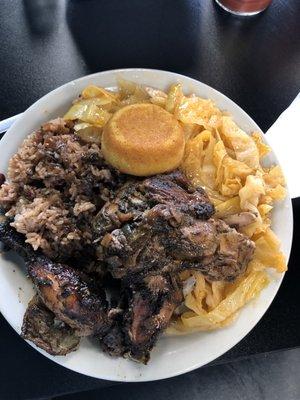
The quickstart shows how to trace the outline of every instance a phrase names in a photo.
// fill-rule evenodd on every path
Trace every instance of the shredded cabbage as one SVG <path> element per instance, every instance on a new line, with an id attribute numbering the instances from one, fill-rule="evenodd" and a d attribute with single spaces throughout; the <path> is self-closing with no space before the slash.
<path id="1" fill-rule="evenodd" d="M 258 216 L 259 214 L 257 207 L 259 203 L 260 197 L 265 194 L 265 189 L 263 180 L 260 176 L 249 175 L 246 179 L 245 185 L 241 188 L 239 192 L 240 202 L 241 209 L 245 211 L 250 211 Z"/>
<path id="2" fill-rule="evenodd" d="M 222 299 L 222 291 L 224 288 L 224 283 L 218 283 L 219 287 L 213 286 L 215 292 L 214 296 L 219 298 L 212 305 L 211 311 L 206 311 L 202 305 L 204 299 L 207 295 L 205 289 L 203 289 L 198 292 L 193 291 L 192 293 L 187 296 L 185 304 L 192 310 L 185 313 L 180 317 L 184 326 L 189 328 L 204 327 L 205 329 L 210 328 L 210 329 L 217 328 L 247 303 L 258 295 L 263 288 L 268 284 L 269 280 L 267 275 L 262 271 L 251 271 L 249 274 L 239 281 L 234 290 Z"/>
<path id="3" fill-rule="evenodd" d="M 84 141 L 88 143 L 95 143 L 99 145 L 100 145 L 101 141 L 102 132 L 102 128 L 97 127 L 85 122 L 81 122 L 74 125 L 74 129 L 77 135 Z"/>
<path id="4" fill-rule="evenodd" d="M 69 120 L 79 120 L 90 124 L 99 127 L 103 127 L 112 115 L 102 107 L 102 99 L 94 98 L 89 98 L 91 99 L 86 99 L 79 101 L 72 105 L 68 112 L 64 115 L 64 119 Z"/>
<path id="5" fill-rule="evenodd" d="M 237 126 L 230 116 L 223 116 L 218 131 L 226 147 L 228 147 L 234 151 L 235 159 L 245 164 L 249 167 L 253 169 L 259 169 L 259 152 L 255 142 L 252 137 L 247 134 Z"/>

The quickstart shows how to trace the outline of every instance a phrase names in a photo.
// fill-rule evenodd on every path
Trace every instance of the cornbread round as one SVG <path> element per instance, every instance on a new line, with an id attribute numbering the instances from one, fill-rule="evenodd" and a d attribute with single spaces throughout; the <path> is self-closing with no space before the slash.
<path id="1" fill-rule="evenodd" d="M 149 104 L 133 104 L 125 107 L 116 112 L 107 124 L 104 129 L 102 137 L 102 150 L 106 161 L 122 172 L 137 176 L 147 176 L 173 170 L 178 167 L 183 157 L 185 141 L 183 129 L 174 116 L 157 105 Z"/>

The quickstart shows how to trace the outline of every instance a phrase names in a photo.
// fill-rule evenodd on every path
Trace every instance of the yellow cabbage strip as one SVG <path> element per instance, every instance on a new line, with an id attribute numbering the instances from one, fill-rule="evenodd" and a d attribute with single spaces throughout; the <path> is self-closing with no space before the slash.
<path id="1" fill-rule="evenodd" d="M 240 228 L 239 231 L 247 236 L 253 240 L 253 236 L 258 235 L 263 233 L 268 229 L 270 224 L 269 221 L 262 221 L 259 217 L 256 221 L 250 224 Z"/>
<path id="2" fill-rule="evenodd" d="M 216 144 L 214 148 L 213 155 L 213 161 L 216 167 L 216 184 L 218 188 L 220 193 L 225 196 L 233 196 L 237 195 L 242 187 L 245 180 L 247 176 L 254 171 L 244 163 L 240 161 L 234 159 L 229 156 L 222 140 L 219 140 Z"/>
<path id="3" fill-rule="evenodd" d="M 136 91 L 138 87 L 140 87 L 141 86 L 136 83 L 119 77 L 117 80 L 119 92 L 121 96 L 121 98 L 124 98 L 134 94 Z"/>
<path id="4" fill-rule="evenodd" d="M 169 90 L 166 101 L 165 106 L 166 110 L 169 112 L 177 115 L 178 108 L 180 104 L 183 97 L 182 88 L 181 84 L 173 84 Z"/>
<path id="5" fill-rule="evenodd" d="M 269 213 L 273 208 L 271 205 L 267 204 L 261 204 L 257 207 L 261 217 L 263 220 L 267 217 Z"/>
<path id="6" fill-rule="evenodd" d="M 250 211 L 257 216 L 259 216 L 259 213 L 257 207 L 259 203 L 260 197 L 265 194 L 265 190 L 264 183 L 263 179 L 259 176 L 250 175 L 246 177 L 246 182 L 243 188 L 239 192 L 241 210 L 246 211 Z"/>
<path id="7" fill-rule="evenodd" d="M 273 188 L 279 185 L 285 186 L 285 179 L 282 171 L 280 166 L 278 165 L 277 165 L 265 170 L 265 174 L 264 172 L 263 178 L 265 182 L 268 186 Z"/>
<path id="8" fill-rule="evenodd" d="M 249 262 L 247 269 L 248 272 L 255 271 L 261 271 L 265 270 L 266 267 L 265 266 L 262 262 L 255 258 Z"/>
<path id="9" fill-rule="evenodd" d="M 83 99 L 97 98 L 102 100 L 104 105 L 110 102 L 116 102 L 118 99 L 118 94 L 110 92 L 105 89 L 104 88 L 93 85 L 89 85 L 83 90 L 81 95 Z"/>
<path id="10" fill-rule="evenodd" d="M 152 88 L 153 87 L 144 87 L 144 88 L 146 92 L 150 97 L 150 102 L 154 104 L 163 107 L 164 109 L 166 105 L 167 95 L 167 94 L 160 90 Z"/>
<path id="11" fill-rule="evenodd" d="M 209 310 L 212 310 L 218 306 L 223 299 L 224 297 L 224 290 L 227 284 L 227 282 L 223 281 L 215 281 L 210 283 L 207 282 L 207 285 L 212 288 L 210 289 L 212 290 L 207 293 L 205 300 Z"/>
<path id="12" fill-rule="evenodd" d="M 215 215 L 218 218 L 223 218 L 229 215 L 241 213 L 240 203 L 240 199 L 239 196 L 235 196 L 225 201 L 221 202 L 217 205 L 215 207 L 216 212 Z"/>
<path id="13" fill-rule="evenodd" d="M 220 192 L 225 196 L 235 196 L 239 191 L 242 187 L 242 183 L 240 178 L 238 177 L 234 177 L 236 178 L 227 178 L 223 184 L 221 185 Z"/>
<path id="14" fill-rule="evenodd" d="M 267 204 L 261 204 L 257 207 L 259 214 L 260 218 L 259 218 L 254 222 L 248 225 L 241 228 L 241 232 L 245 234 L 247 236 L 251 238 L 255 235 L 256 235 L 260 234 L 264 232 L 270 227 L 271 221 L 269 214 L 273 207 L 271 205 Z"/>
<path id="15" fill-rule="evenodd" d="M 261 133 L 257 132 L 253 132 L 251 136 L 255 143 L 259 153 L 259 158 L 262 158 L 270 152 L 271 152 L 271 148 L 263 142 Z"/>
<path id="16" fill-rule="evenodd" d="M 207 289 L 205 279 L 203 275 L 199 273 L 194 273 L 196 274 L 193 274 L 196 279 L 196 283 L 194 288 L 193 291 L 188 294 L 185 298 L 185 305 L 197 314 L 201 314 L 204 309 L 203 308 L 203 302 L 205 298 L 207 293 Z"/>
<path id="17" fill-rule="evenodd" d="M 181 124 L 184 131 L 186 141 L 187 141 L 196 137 L 203 129 L 203 128 L 198 125 L 194 124 Z"/>
<path id="18" fill-rule="evenodd" d="M 267 169 L 264 170 L 263 179 L 265 183 L 266 189 L 266 195 L 270 197 L 273 201 L 276 200 L 282 200 L 285 198 L 286 194 L 286 190 L 283 185 L 285 185 L 285 179 L 282 172 L 281 168 L 277 165 L 271 168 Z"/>
<path id="19" fill-rule="evenodd" d="M 272 198 L 273 200 L 277 200 L 279 201 L 283 200 L 286 196 L 286 190 L 283 186 L 279 185 L 278 185 L 274 188 L 267 188 L 266 190 L 266 194 Z"/>
<path id="20" fill-rule="evenodd" d="M 191 139 L 186 143 L 185 150 L 184 158 L 181 167 L 186 176 L 187 176 L 195 186 L 201 186 L 202 184 L 200 175 L 201 175 L 202 162 L 203 152 L 203 142 L 201 138 L 200 139 L 198 134 L 195 138 Z"/>
<path id="21" fill-rule="evenodd" d="M 216 113 L 218 114 L 212 114 L 211 116 L 205 124 L 205 128 L 216 132 L 218 140 L 220 140 L 220 137 L 217 130 L 221 123 L 222 116 L 225 115 L 221 112 Z"/>
<path id="22" fill-rule="evenodd" d="M 234 151 L 236 160 L 246 164 L 249 168 L 255 169 L 259 168 L 259 152 L 256 145 L 254 140 L 246 133 L 239 128 L 232 119 L 232 118 L 227 116 L 223 116 L 221 120 L 222 122 L 218 130 L 219 133 L 226 147 L 228 147 Z"/>
<path id="23" fill-rule="evenodd" d="M 186 123 L 194 123 L 203 126 L 210 129 L 209 122 L 212 116 L 217 115 L 221 115 L 221 111 L 217 108 L 212 100 L 205 99 L 198 97 L 194 96 L 188 97 L 183 96 L 177 110 L 176 116 L 181 122 Z"/>
<path id="24" fill-rule="evenodd" d="M 81 123 L 76 123 L 74 127 L 74 130 L 79 137 L 84 141 L 88 143 L 95 143 L 99 145 L 100 145 L 101 141 L 102 132 L 102 128 L 97 127 L 85 122 L 79 122 Z"/>
<path id="25" fill-rule="evenodd" d="M 185 152 L 185 156 L 181 166 L 186 175 L 192 182 L 196 186 L 203 186 L 214 189 L 215 185 L 215 176 L 216 170 L 213 161 L 213 153 L 216 141 L 211 131 L 204 130 L 195 137 L 187 142 Z"/>
<path id="26" fill-rule="evenodd" d="M 87 99 L 79 101 L 72 105 L 72 106 L 64 116 L 64 120 L 79 120 L 99 127 L 103 127 L 111 116 L 109 112 L 104 109 L 100 107 L 101 99 L 95 98 L 90 98 L 92 99 Z"/>
<path id="27" fill-rule="evenodd" d="M 224 172 L 224 176 L 223 180 L 225 184 L 226 183 L 226 179 L 233 179 L 237 178 L 242 182 L 244 182 L 247 177 L 254 171 L 244 163 L 237 160 L 233 159 L 228 156 L 226 157 L 225 157 L 223 161 Z"/>
<path id="28" fill-rule="evenodd" d="M 220 323 L 214 324 L 205 320 L 202 325 L 193 327 L 193 328 L 185 326 L 182 322 L 182 321 L 179 317 L 177 320 L 173 320 L 168 328 L 167 327 L 166 334 L 168 336 L 173 336 L 184 335 L 195 332 L 206 331 L 210 331 L 218 329 L 223 328 L 233 323 L 236 318 L 238 314 L 239 313 L 235 313 Z"/>
<path id="29" fill-rule="evenodd" d="M 206 193 L 208 194 L 209 198 L 211 201 L 215 206 L 220 204 L 228 200 L 228 197 L 225 196 L 221 194 L 220 193 L 217 189 L 214 189 L 214 190 L 207 187 L 205 187 Z"/>
<path id="30" fill-rule="evenodd" d="M 203 150 L 203 158 L 201 174 L 201 178 L 205 186 L 214 189 L 215 187 L 215 182 L 216 170 L 215 166 L 213 162 L 213 153 L 216 142 L 216 140 L 213 135 L 210 131 L 204 131 L 198 135 L 203 138 L 204 143 Z"/>
<path id="31" fill-rule="evenodd" d="M 228 295 L 225 299 L 220 302 L 218 306 L 211 311 L 207 312 L 202 309 L 198 310 L 198 313 L 192 312 L 185 312 L 181 317 L 183 325 L 188 328 L 196 328 L 207 327 L 219 324 L 225 321 L 247 303 L 258 295 L 263 288 L 268 284 L 269 280 L 266 274 L 262 271 L 251 271 L 248 275 L 244 277 L 234 291 Z M 188 307 L 192 306 L 195 307 L 190 301 Z M 195 298 L 195 304 L 197 301 Z"/>
<path id="32" fill-rule="evenodd" d="M 216 184 L 219 188 L 220 187 L 223 181 L 224 175 L 224 168 L 223 164 L 224 160 L 227 156 L 227 153 L 224 144 L 220 139 L 216 144 L 214 149 L 213 160 L 214 163 L 216 167 Z"/>
<path id="33" fill-rule="evenodd" d="M 266 267 L 270 267 L 275 268 L 279 272 L 283 272 L 287 270 L 286 260 L 283 254 L 280 250 L 280 242 L 276 236 L 269 227 L 266 231 L 255 240 L 254 240 L 256 248 L 255 249 L 254 258 L 260 262 Z"/>
<path id="34" fill-rule="evenodd" d="M 118 80 L 118 84 L 120 99 L 120 105 L 121 107 L 132 104 L 150 102 L 150 97 L 146 90 L 143 86 L 127 80 L 120 78 Z"/>

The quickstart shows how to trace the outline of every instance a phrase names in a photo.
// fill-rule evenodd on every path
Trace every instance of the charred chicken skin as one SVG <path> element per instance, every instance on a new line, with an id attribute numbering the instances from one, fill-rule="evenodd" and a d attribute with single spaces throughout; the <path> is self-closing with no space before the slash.
<path id="1" fill-rule="evenodd" d="M 38 293 L 42 301 L 55 316 L 75 330 L 78 336 L 86 336 L 106 331 L 109 327 L 109 321 L 107 315 L 107 307 L 104 291 L 100 288 L 95 286 L 91 281 L 78 271 L 64 264 L 56 263 L 40 253 L 34 251 L 29 245 L 24 242 L 24 236 L 18 233 L 9 225 L 9 221 L 1 216 L 2 221 L 0 224 L 0 238 L 4 245 L 20 254 L 25 260 L 28 273 L 35 285 Z"/>
<path id="2" fill-rule="evenodd" d="M 29 303 L 23 319 L 22 332 L 22 337 L 33 342 L 39 347 L 43 349 L 52 355 L 65 355 L 77 349 L 80 342 L 80 337 L 76 335 L 75 331 L 66 324 L 56 318 L 55 314 L 50 311 L 44 304 L 38 295 L 35 295 Z"/>
<path id="3" fill-rule="evenodd" d="M 254 243 L 221 220 L 211 218 L 214 209 L 205 192 L 201 189 L 196 190 L 190 187 L 185 177 L 180 172 L 176 171 L 170 174 L 149 178 L 138 184 L 133 192 L 128 191 L 126 187 L 121 189 L 114 202 L 114 208 L 115 212 L 111 214 L 111 219 L 118 221 L 117 228 L 103 236 L 99 253 L 105 260 L 114 278 L 125 278 L 129 276 L 133 279 L 140 274 L 175 272 L 185 269 L 196 269 L 200 271 L 212 280 L 233 280 L 244 271 L 254 252 Z M 117 214 L 123 210 L 129 216 L 126 222 L 121 222 Z M 138 208 L 131 205 L 137 203 L 137 197 L 139 201 Z"/>
<path id="4" fill-rule="evenodd" d="M 159 205 L 148 211 L 143 222 L 134 226 L 126 225 L 121 229 L 115 230 L 103 237 L 102 244 L 105 248 L 105 255 L 108 267 L 114 277 L 125 279 L 136 279 L 140 274 L 165 273 L 172 273 L 179 272 L 184 269 L 190 269 L 199 270 L 211 280 L 224 280 L 231 281 L 243 273 L 254 252 L 254 243 L 220 220 L 211 219 L 204 221 L 185 216 L 175 208 L 163 205 Z"/>
<path id="5" fill-rule="evenodd" d="M 113 326 L 106 335 L 101 337 L 101 346 L 103 350 L 114 356 L 121 356 L 135 360 L 140 362 L 147 363 L 150 357 L 150 353 L 160 334 L 168 325 L 174 311 L 182 300 L 182 290 L 176 279 L 167 275 L 153 275 L 147 277 L 124 289 L 120 304 L 116 311 L 111 309 L 110 314 L 115 313 L 115 320 Z"/>
<path id="6" fill-rule="evenodd" d="M 99 234 L 96 240 L 100 243 L 98 250 L 99 258 L 104 261 L 113 277 L 122 281 L 125 289 L 123 309 L 119 308 L 113 328 L 106 336 L 102 337 L 102 347 L 111 354 L 127 356 L 146 363 L 151 350 L 160 333 L 166 328 L 174 311 L 181 299 L 181 290 L 175 278 L 179 272 L 186 269 L 199 270 L 211 280 L 223 280 L 232 281 L 244 271 L 254 252 L 254 243 L 222 221 L 212 218 L 214 209 L 204 190 L 191 188 L 187 180 L 178 170 L 170 174 L 155 176 L 130 185 L 124 185 L 117 194 L 114 200 L 106 204 L 97 217 L 103 228 L 106 219 L 106 235 L 103 230 L 94 231 Z"/>
<path id="7" fill-rule="evenodd" d="M 136 221 L 143 216 L 144 212 L 150 209 L 157 204 L 175 204 L 180 211 L 200 219 L 206 219 L 213 215 L 214 208 L 204 190 L 201 188 L 196 189 L 190 185 L 185 176 L 178 170 L 168 174 L 159 175 L 140 181 L 131 181 L 123 185 L 117 193 L 114 199 L 106 203 L 95 218 L 94 225 L 94 229 L 95 237 L 98 238 L 102 236 L 106 233 L 114 230 L 129 222 Z"/>
<path id="8" fill-rule="evenodd" d="M 109 328 L 109 321 L 107 315 L 107 307 L 105 297 L 105 293 L 85 279 L 76 271 L 67 265 L 55 263 L 48 259 L 43 257 L 30 259 L 26 262 L 29 275 L 33 281 L 41 298 L 46 306 L 61 320 L 66 323 L 75 330 L 78 335 L 83 336 L 89 336 L 95 334 L 99 334 Z"/>

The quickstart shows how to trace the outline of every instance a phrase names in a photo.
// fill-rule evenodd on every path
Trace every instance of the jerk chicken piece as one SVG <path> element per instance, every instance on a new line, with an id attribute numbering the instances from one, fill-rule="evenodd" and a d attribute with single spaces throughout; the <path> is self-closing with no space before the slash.
<path id="1" fill-rule="evenodd" d="M 106 203 L 95 218 L 94 225 L 95 237 L 101 237 L 106 233 L 120 227 L 126 223 L 132 221 L 137 221 L 143 214 L 147 210 L 158 204 L 175 204 L 180 211 L 188 214 L 200 219 L 208 219 L 214 212 L 214 208 L 205 192 L 202 188 L 196 188 L 192 187 L 182 172 L 177 170 L 167 174 L 158 175 L 141 181 L 135 181 L 129 182 L 122 186 L 113 200 Z"/>
<path id="2" fill-rule="evenodd" d="M 199 219 L 207 219 L 213 215 L 214 211 L 214 207 L 210 201 L 204 189 L 200 187 L 198 188 L 193 187 L 182 172 L 178 170 L 168 174 L 154 176 L 144 180 L 140 186 L 140 189 L 144 195 L 150 206 L 150 208 L 157 204 L 173 204 L 181 212 Z"/>
<path id="3" fill-rule="evenodd" d="M 53 262 L 45 257 L 40 256 L 29 259 L 26 263 L 29 275 L 32 279 L 43 302 L 59 319 L 66 323 L 75 330 L 78 335 L 83 336 L 88 336 L 106 331 L 109 327 L 109 321 L 107 315 L 107 307 L 105 297 L 105 292 L 95 286 L 89 279 L 85 278 L 77 271 L 67 265 Z"/>
<path id="4" fill-rule="evenodd" d="M 160 204 L 145 213 L 142 221 L 134 226 L 128 224 L 105 235 L 101 243 L 104 248 L 109 269 L 114 277 L 133 281 L 142 275 L 155 274 L 159 271 L 161 274 L 178 272 L 184 269 L 195 269 L 200 271 L 211 280 L 224 280 L 231 281 L 243 273 L 254 252 L 254 245 L 252 241 L 229 226 L 223 221 L 216 219 L 201 220 L 181 212 L 176 205 L 164 205 Z"/>
<path id="5" fill-rule="evenodd" d="M 33 281 L 40 297 L 47 308 L 54 313 L 56 317 L 67 324 L 76 331 L 77 336 L 86 336 L 105 332 L 110 326 L 110 322 L 107 315 L 107 306 L 105 298 L 105 292 L 76 270 L 69 266 L 54 262 L 37 251 L 35 253 L 29 244 L 24 243 L 24 236 L 18 233 L 9 225 L 9 221 L 5 217 L 1 216 L 0 225 L 0 240 L 9 248 L 14 250 L 24 258 L 29 275 Z"/>
<path id="6" fill-rule="evenodd" d="M 160 334 L 168 325 L 175 308 L 179 305 L 182 300 L 182 292 L 180 287 L 175 278 L 168 275 L 164 276 L 160 275 L 153 275 L 145 278 L 138 283 L 124 288 L 122 309 L 118 309 L 113 327 L 108 333 L 101 338 L 101 345 L 103 349 L 111 355 L 123 356 L 146 364 L 150 357 L 150 353 Z M 114 314 L 114 309 L 109 312 Z"/>
<path id="7" fill-rule="evenodd" d="M 97 239 L 101 238 L 104 234 L 122 226 L 125 223 L 136 219 L 149 207 L 142 194 L 138 189 L 140 183 L 132 181 L 123 185 L 117 193 L 115 198 L 111 201 L 108 201 L 102 208 L 96 216 L 93 223 L 94 234 Z"/>
<path id="8" fill-rule="evenodd" d="M 182 292 L 178 284 L 175 279 L 168 276 L 157 275 L 148 277 L 144 279 L 145 286 L 138 288 L 134 286 L 130 288 L 129 299 L 129 306 L 124 318 L 124 323 L 125 343 L 127 348 L 125 355 L 130 358 L 140 362 L 147 363 L 150 357 L 150 352 L 155 344 L 161 332 L 165 330 L 169 323 L 173 313 L 182 300 Z"/>
<path id="9" fill-rule="evenodd" d="M 52 355 L 65 355 L 77 349 L 80 342 L 80 337 L 76 335 L 74 330 L 64 323 L 56 318 L 55 314 L 53 313 L 44 305 L 39 296 L 35 295 L 29 303 L 23 319 L 22 332 L 22 337 L 27 340 L 29 340 Z"/>
<path id="10" fill-rule="evenodd" d="M 181 292 L 175 278 L 183 269 L 197 269 L 212 280 L 232 280 L 243 272 L 253 253 L 254 247 L 252 242 L 222 221 L 210 218 L 215 210 L 203 189 L 192 189 L 182 173 L 176 171 L 172 173 L 156 176 L 122 187 L 113 201 L 106 204 L 97 217 L 103 229 L 96 229 L 100 243 L 98 255 L 106 264 L 113 277 L 122 281 L 124 289 L 124 304 L 118 310 L 113 327 L 108 334 L 101 337 L 101 344 L 105 351 L 113 355 L 120 355 L 147 363 L 151 351 L 159 335 L 167 326 L 175 309 L 181 301 Z"/>

